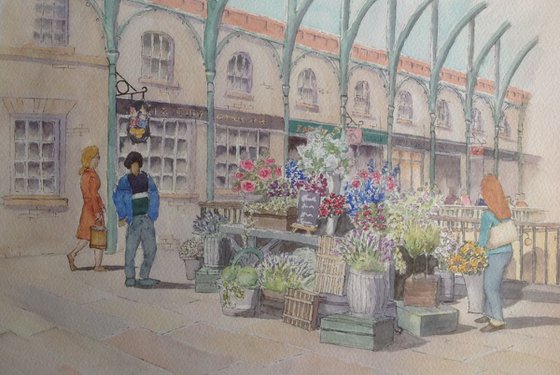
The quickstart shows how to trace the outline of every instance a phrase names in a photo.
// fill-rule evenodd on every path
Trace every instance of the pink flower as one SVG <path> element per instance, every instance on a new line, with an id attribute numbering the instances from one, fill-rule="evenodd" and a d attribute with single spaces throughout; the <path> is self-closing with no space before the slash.
<path id="1" fill-rule="evenodd" d="M 361 178 L 367 179 L 369 176 L 368 177 L 368 172 L 364 170 L 363 170 L 359 172 L 358 175 Z"/>
<path id="2" fill-rule="evenodd" d="M 245 170 L 251 172 L 253 171 L 255 166 L 254 165 L 253 161 L 246 159 L 248 160 L 244 160 L 240 161 L 240 167 Z"/>
<path id="3" fill-rule="evenodd" d="M 275 159 L 271 158 L 267 158 L 266 160 L 265 158 L 265 163 L 266 165 L 270 165 L 275 164 Z"/>
<path id="4" fill-rule="evenodd" d="M 252 181 L 247 180 L 243 180 L 240 185 L 241 189 L 242 192 L 247 193 L 252 193 L 254 192 L 256 188 L 256 184 Z"/>
<path id="5" fill-rule="evenodd" d="M 270 179 L 272 175 L 272 171 L 270 167 L 265 167 L 259 170 L 258 170 L 257 174 L 260 179 L 264 181 L 266 181 Z"/>
<path id="6" fill-rule="evenodd" d="M 241 186 L 239 185 L 237 185 L 233 187 L 232 190 L 232 191 L 237 193 L 241 191 Z"/>
<path id="7" fill-rule="evenodd" d="M 275 177 L 277 177 L 277 178 L 282 176 L 282 167 L 278 166 L 277 168 L 276 166 L 275 173 Z"/>
<path id="8" fill-rule="evenodd" d="M 354 180 L 353 180 L 351 184 L 353 188 L 357 188 L 356 189 L 360 188 L 361 184 L 360 180 L 356 179 Z"/>
<path id="9" fill-rule="evenodd" d="M 245 176 L 245 174 L 241 172 L 237 172 L 234 174 L 234 178 L 237 180 L 242 180 Z"/>

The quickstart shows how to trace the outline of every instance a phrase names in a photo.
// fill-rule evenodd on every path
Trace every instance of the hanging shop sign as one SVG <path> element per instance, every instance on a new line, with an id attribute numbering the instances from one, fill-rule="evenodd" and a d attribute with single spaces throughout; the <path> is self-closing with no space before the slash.
<path id="1" fill-rule="evenodd" d="M 348 145 L 358 145 L 362 144 L 363 138 L 363 133 L 361 128 L 348 127 L 346 130 L 347 141 Z"/>
<path id="2" fill-rule="evenodd" d="M 150 135 L 149 121 L 150 119 L 150 109 L 147 103 L 142 100 L 138 100 L 130 104 L 129 111 L 129 121 L 127 127 L 127 133 L 133 144 L 142 143 L 146 142 Z"/>

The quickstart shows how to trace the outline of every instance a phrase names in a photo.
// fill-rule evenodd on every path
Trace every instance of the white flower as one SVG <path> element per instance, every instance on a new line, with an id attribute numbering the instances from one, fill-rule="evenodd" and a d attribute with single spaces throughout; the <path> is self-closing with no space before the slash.
<path id="1" fill-rule="evenodd" d="M 339 161 L 337 157 L 331 154 L 332 155 L 328 155 L 325 160 L 325 164 L 328 171 L 331 171 L 337 168 Z"/>

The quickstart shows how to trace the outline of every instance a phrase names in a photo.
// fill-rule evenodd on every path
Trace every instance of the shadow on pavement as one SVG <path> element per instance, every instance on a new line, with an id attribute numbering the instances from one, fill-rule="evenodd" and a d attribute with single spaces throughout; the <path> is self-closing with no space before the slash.
<path id="1" fill-rule="evenodd" d="M 544 317 L 516 317 L 512 318 L 506 318 L 507 329 L 519 329 L 532 327 L 545 326 L 556 326 L 560 325 L 560 318 Z"/>
<path id="2" fill-rule="evenodd" d="M 108 271 L 115 271 L 124 270 L 124 266 L 108 266 L 104 265 L 103 267 Z M 80 267 L 75 270 L 77 271 L 93 271 L 94 267 L 92 266 L 90 267 Z"/>
<path id="3" fill-rule="evenodd" d="M 419 337 L 412 335 L 404 331 L 400 334 L 394 333 L 394 342 L 384 350 L 390 352 L 398 351 L 413 348 L 419 347 L 427 343 L 427 341 Z"/>
<path id="4" fill-rule="evenodd" d="M 144 287 L 137 285 L 136 284 L 136 288 L 145 289 L 193 289 L 195 285 L 191 284 L 175 283 L 161 281 L 160 283 L 154 286 L 148 287 Z"/>

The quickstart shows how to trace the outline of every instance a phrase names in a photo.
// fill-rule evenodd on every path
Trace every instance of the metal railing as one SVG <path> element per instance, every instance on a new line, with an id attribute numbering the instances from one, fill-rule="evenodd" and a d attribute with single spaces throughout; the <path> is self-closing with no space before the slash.
<path id="1" fill-rule="evenodd" d="M 539 222 L 543 218 L 544 211 L 530 208 L 512 208 L 514 221 L 518 229 L 519 240 L 513 243 L 513 258 L 505 274 L 506 279 L 518 280 L 536 284 L 560 285 L 560 243 L 558 239 L 560 235 L 560 224 Z M 480 227 L 480 216 L 485 207 L 443 206 L 435 218 L 440 225 L 451 229 L 460 241 L 478 240 Z M 212 210 L 226 216 L 231 224 L 241 223 L 243 216 L 241 201 L 213 201 L 200 203 L 201 211 Z"/>
<path id="2" fill-rule="evenodd" d="M 560 223 L 539 223 L 514 220 L 519 234 L 519 240 L 513 243 L 513 258 L 506 271 L 505 278 L 537 284 L 560 285 L 560 243 L 558 239 L 560 235 Z M 439 215 L 435 217 L 439 224 L 452 230 L 460 241 L 478 241 L 480 226 L 480 218 L 459 217 Z"/>

